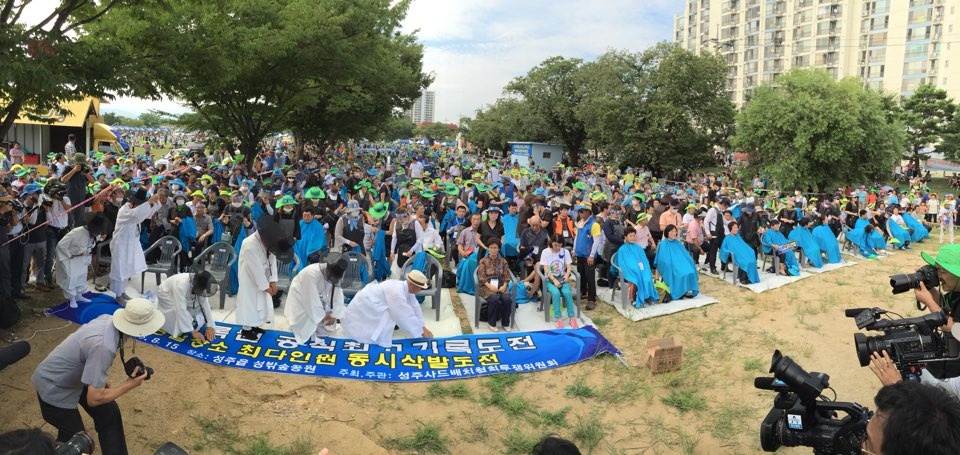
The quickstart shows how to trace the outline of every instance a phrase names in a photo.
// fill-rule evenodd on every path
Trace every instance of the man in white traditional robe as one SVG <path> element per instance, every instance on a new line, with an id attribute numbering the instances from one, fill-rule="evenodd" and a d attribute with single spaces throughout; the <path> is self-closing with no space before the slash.
<path id="1" fill-rule="evenodd" d="M 219 286 L 214 281 L 209 272 L 203 271 L 197 273 L 180 273 L 172 276 L 163 281 L 157 291 L 157 306 L 166 319 L 162 329 L 174 336 L 190 334 L 193 339 L 201 343 L 205 341 L 214 341 L 217 328 L 209 302 L 209 297 L 217 293 Z M 205 327 L 203 334 L 199 331 Z"/>
<path id="2" fill-rule="evenodd" d="M 237 323 L 243 326 L 240 337 L 255 342 L 264 331 L 261 326 L 272 323 L 274 314 L 273 297 L 277 292 L 278 268 L 276 255 L 291 250 L 294 243 L 292 238 L 284 238 L 281 226 L 268 215 L 263 215 L 257 222 L 257 230 L 242 241 L 238 262 L 238 291 L 236 295 L 236 311 Z"/>
<path id="3" fill-rule="evenodd" d="M 64 295 L 69 301 L 70 308 L 78 308 L 78 302 L 90 302 L 82 294 L 88 290 L 87 269 L 91 262 L 91 251 L 99 238 L 103 238 L 110 229 L 109 219 L 102 213 L 92 217 L 87 224 L 73 229 L 69 232 L 58 242 L 55 250 L 56 264 L 56 281 L 63 291 Z"/>
<path id="4" fill-rule="evenodd" d="M 320 338 L 327 333 L 326 327 L 336 325 L 336 319 L 342 317 L 345 310 L 343 290 L 338 284 L 347 267 L 347 259 L 341 258 L 332 264 L 312 264 L 306 267 L 293 278 L 286 299 L 284 313 L 290 324 L 290 329 L 299 344 L 306 344 L 311 337 Z"/>
<path id="5" fill-rule="evenodd" d="M 420 305 L 414 293 L 429 286 L 425 275 L 417 269 L 407 273 L 407 280 L 389 280 L 382 282 L 372 282 L 363 288 L 351 301 L 341 319 L 342 326 L 349 337 L 360 342 L 376 344 L 385 348 L 391 347 L 395 326 L 415 337 L 432 338 L 433 334 L 426 328 Z"/>
<path id="6" fill-rule="evenodd" d="M 146 201 L 146 190 L 141 188 L 128 193 L 126 202 L 119 209 L 113 236 L 110 242 L 111 255 L 110 284 L 119 304 L 123 306 L 130 297 L 125 294 L 126 285 L 129 279 L 147 270 L 144 251 L 140 243 L 140 224 L 151 217 L 161 206 L 158 202 L 160 196 L 155 194 Z"/>

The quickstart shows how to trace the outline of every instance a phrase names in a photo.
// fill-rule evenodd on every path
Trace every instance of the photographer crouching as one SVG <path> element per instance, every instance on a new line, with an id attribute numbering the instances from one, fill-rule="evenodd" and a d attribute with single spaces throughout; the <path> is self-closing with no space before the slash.
<path id="1" fill-rule="evenodd" d="M 908 286 L 913 287 L 918 304 L 926 307 L 930 313 L 944 313 L 946 321 L 940 328 L 947 343 L 956 347 L 960 325 L 957 332 L 953 332 L 955 318 L 960 310 L 960 245 L 946 245 L 940 249 L 934 257 L 923 251 L 920 255 L 933 270 L 928 267 L 921 268 L 916 274 L 908 275 L 917 282 L 908 283 L 901 279 L 902 275 L 892 277 L 891 283 L 894 287 L 894 293 L 898 293 Z M 927 363 L 920 376 L 922 382 L 943 388 L 956 396 L 960 397 L 960 361 Z M 869 367 L 885 386 L 902 381 L 903 376 L 887 350 L 872 352 Z M 938 293 L 935 287 L 931 290 L 930 284 L 935 284 L 939 281 L 940 289 Z"/>
<path id="2" fill-rule="evenodd" d="M 127 449 L 120 410 L 115 399 L 139 386 L 151 376 L 152 370 L 135 357 L 124 360 L 123 345 L 126 337 L 142 337 L 156 332 L 164 323 L 164 316 L 146 299 L 131 299 L 123 309 L 118 310 L 112 315 L 103 315 L 86 323 L 57 346 L 38 366 L 32 377 L 32 382 L 37 389 L 41 412 L 44 420 L 58 429 L 57 441 L 66 442 L 75 434 L 85 430 L 77 407 L 78 403 L 93 418 L 102 452 L 108 454 L 127 454 Z M 116 386 L 108 385 L 109 370 L 119 349 L 128 379 Z"/>

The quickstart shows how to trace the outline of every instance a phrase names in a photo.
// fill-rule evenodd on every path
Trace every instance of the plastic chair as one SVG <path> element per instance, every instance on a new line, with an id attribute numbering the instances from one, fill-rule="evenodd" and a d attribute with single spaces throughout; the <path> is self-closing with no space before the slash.
<path id="1" fill-rule="evenodd" d="M 540 267 L 536 267 L 536 271 L 541 279 L 541 307 L 544 312 L 546 322 L 550 323 L 551 303 L 552 303 L 550 294 L 547 289 L 547 281 L 545 275 Z M 574 297 L 574 304 L 576 308 L 577 318 L 580 319 L 581 315 L 581 298 L 580 289 L 581 277 L 575 267 L 570 274 L 574 277 L 574 281 L 571 285 L 571 291 Z"/>
<path id="2" fill-rule="evenodd" d="M 291 250 L 289 253 L 277 256 L 278 272 L 277 285 L 277 289 L 283 291 L 282 298 L 284 301 L 289 292 L 286 292 L 289 288 L 293 278 L 299 268 L 300 260 Z"/>
<path id="3" fill-rule="evenodd" d="M 480 297 L 478 292 L 474 291 L 475 315 L 475 328 L 479 328 L 481 306 L 484 300 Z M 516 310 L 518 307 L 518 303 L 514 301 L 514 307 L 511 313 L 511 323 L 510 325 L 512 330 L 517 330 L 516 319 Z M 510 286 L 508 286 L 508 291 L 515 289 L 518 285 L 518 281 L 515 275 L 510 271 Z M 475 289 L 479 289 L 481 285 L 475 268 L 473 273 L 473 277 Z"/>
<path id="4" fill-rule="evenodd" d="M 364 286 L 374 279 L 374 272 L 372 264 L 369 258 L 359 252 L 353 251 L 348 251 L 340 256 L 347 259 L 347 267 L 340 282 L 345 297 L 356 295 Z M 363 279 L 362 270 L 366 267 L 366 280 Z"/>
<path id="5" fill-rule="evenodd" d="M 94 254 L 95 258 L 92 262 L 94 281 L 95 285 L 98 277 L 99 266 L 103 265 L 107 267 L 111 266 L 112 258 L 110 255 L 106 255 L 104 250 L 109 246 L 110 242 L 108 239 L 97 244 L 94 249 Z M 107 275 L 109 275 L 108 271 Z"/>
<path id="6" fill-rule="evenodd" d="M 428 277 L 428 281 L 432 281 L 431 287 L 417 292 L 415 295 L 419 297 L 431 297 L 431 306 L 435 311 L 435 320 L 439 322 L 440 316 L 442 281 L 442 273 L 443 269 L 438 260 L 427 253 L 426 257 L 427 261 L 427 272 L 435 271 L 433 277 Z M 413 265 L 412 259 L 407 261 L 401 270 L 401 280 L 405 280 Z"/>
<path id="7" fill-rule="evenodd" d="M 762 242 L 760 251 L 761 257 L 761 269 L 765 271 L 767 268 L 767 261 L 772 258 L 771 262 L 774 269 L 774 273 L 777 274 L 780 272 L 780 259 L 776 252 L 776 248 L 769 244 L 763 243 Z M 771 248 L 771 253 L 764 253 L 764 247 Z"/>
<path id="8" fill-rule="evenodd" d="M 735 262 L 731 260 L 727 265 L 732 265 L 733 270 L 730 272 L 728 272 L 725 266 L 723 269 L 722 279 L 725 280 L 728 273 L 732 273 L 732 278 L 731 282 L 734 286 L 738 285 L 739 268 Z"/>
<path id="9" fill-rule="evenodd" d="M 236 251 L 229 243 L 221 241 L 209 246 L 194 258 L 194 262 L 192 267 L 194 272 L 206 271 L 209 272 L 220 287 L 220 309 L 224 309 L 226 294 L 226 290 L 229 284 L 229 271 L 234 262 L 238 259 Z"/>
<path id="10" fill-rule="evenodd" d="M 165 236 L 149 247 L 144 253 L 145 256 L 149 255 L 154 249 L 159 249 L 161 253 L 160 258 L 154 264 L 148 264 L 147 270 L 142 272 L 141 283 L 141 294 L 144 290 L 146 272 L 155 274 L 157 286 L 161 283 L 161 274 L 165 274 L 169 277 L 174 275 L 178 272 L 177 267 L 177 258 L 182 250 L 182 246 L 179 240 L 173 236 Z"/>
<path id="11" fill-rule="evenodd" d="M 616 292 L 618 287 L 621 291 L 621 297 L 620 301 L 622 309 L 627 310 L 633 304 L 629 301 L 629 296 L 626 290 L 628 288 L 627 283 L 624 279 L 624 274 L 621 268 L 617 265 L 615 259 L 618 253 L 614 253 L 611 257 L 610 266 L 616 270 L 618 286 L 611 286 L 612 287 L 611 294 L 611 300 L 616 301 Z"/>

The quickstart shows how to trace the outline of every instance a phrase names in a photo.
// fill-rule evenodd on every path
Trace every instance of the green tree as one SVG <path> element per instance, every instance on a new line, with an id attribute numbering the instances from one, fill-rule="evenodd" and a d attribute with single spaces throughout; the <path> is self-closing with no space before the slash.
<path id="1" fill-rule="evenodd" d="M 104 121 L 107 125 L 121 125 L 121 117 L 119 114 L 111 112 L 105 112 L 102 114 Z"/>
<path id="2" fill-rule="evenodd" d="M 108 90 L 127 95 L 132 89 L 130 75 L 132 61 L 116 43 L 91 36 L 88 29 L 102 18 L 104 14 L 117 6 L 132 3 L 137 0 L 117 0 L 98 2 L 83 0 L 64 0 L 48 5 L 19 0 L 0 0 L 0 48 L 5 49 L 0 75 L 4 82 L 0 87 L 0 137 L 4 137 L 17 118 L 22 115 L 37 121 L 50 121 L 66 112 L 62 109 L 62 102 L 82 99 L 86 96 L 109 98 Z M 44 15 L 38 22 L 30 25 L 24 22 L 24 10 L 28 7 Z M 146 87 L 140 86 L 137 93 L 148 97 L 153 93 Z"/>
<path id="3" fill-rule="evenodd" d="M 410 118 L 403 116 L 395 116 L 377 127 L 375 132 L 371 135 L 370 139 L 387 142 L 404 139 L 409 139 L 415 136 L 413 132 L 415 125 Z"/>
<path id="4" fill-rule="evenodd" d="M 783 188 L 811 188 L 824 192 L 833 187 L 853 182 L 878 181 L 888 177 L 906 144 L 906 135 L 902 124 L 892 117 L 882 94 L 863 88 L 862 81 L 850 77 L 836 82 L 826 71 L 796 69 L 776 79 L 776 86 L 765 85 L 758 87 L 750 101 L 737 116 L 737 132 L 731 141 L 734 149 L 749 152 L 749 167 L 768 176 Z"/>
<path id="5" fill-rule="evenodd" d="M 451 141 L 455 138 L 457 130 L 457 125 L 438 122 L 433 123 L 422 123 L 417 125 L 413 132 L 416 135 L 421 136 L 432 142 L 444 142 Z"/>
<path id="6" fill-rule="evenodd" d="M 946 91 L 931 84 L 923 84 L 918 87 L 911 96 L 904 99 L 903 104 L 902 117 L 908 133 L 909 157 L 919 165 L 921 149 L 930 145 L 934 146 L 936 151 L 945 152 L 951 159 L 955 154 L 956 147 L 952 145 L 954 136 L 960 132 L 955 121 L 957 106 L 947 95 Z M 944 150 L 940 150 L 940 145 L 945 139 L 948 143 Z"/>
<path id="7" fill-rule="evenodd" d="M 339 92 L 360 93 L 361 99 L 369 95 L 361 90 L 370 86 L 362 82 L 364 75 L 390 70 L 398 58 L 422 61 L 422 52 L 417 48 L 399 53 L 394 46 L 398 41 L 415 42 L 398 31 L 410 1 L 391 2 L 387 0 L 225 0 L 214 2 L 186 0 L 165 0 L 163 8 L 125 8 L 112 10 L 100 28 L 103 34 L 139 51 L 144 59 L 154 58 L 153 64 L 146 65 L 142 76 L 156 82 L 158 89 L 174 98 L 184 100 L 209 128 L 222 137 L 235 139 L 249 167 L 259 152 L 259 143 L 270 133 L 295 126 L 294 118 L 312 107 L 324 106 L 322 113 L 330 114 L 328 99 L 335 104 L 344 99 L 330 95 Z M 354 106 L 361 104 L 355 100 L 348 100 Z"/>
<path id="8" fill-rule="evenodd" d="M 587 139 L 587 133 L 583 122 L 576 112 L 581 98 L 577 75 L 583 63 L 581 59 L 568 59 L 561 57 L 550 57 L 529 71 L 527 75 L 516 78 L 505 86 L 506 92 L 522 96 L 533 113 L 543 118 L 551 127 L 567 148 L 569 164 L 574 167 L 579 166 L 579 156 L 584 150 Z"/>
<path id="9" fill-rule="evenodd" d="M 159 127 L 167 123 L 169 123 L 169 119 L 165 117 L 156 111 L 150 111 L 139 114 L 138 119 L 143 123 L 144 127 L 153 128 Z"/>
<path id="10" fill-rule="evenodd" d="M 485 149 L 498 150 L 502 152 L 509 151 L 509 141 L 551 142 L 559 140 L 552 127 L 546 120 L 535 113 L 526 100 L 513 98 L 501 98 L 484 110 L 478 110 L 473 118 L 467 118 L 461 119 L 462 130 L 466 139 L 475 146 Z"/>
<path id="11" fill-rule="evenodd" d="M 698 56 L 673 44 L 661 43 L 640 53 L 610 51 L 600 56 L 596 61 L 585 64 L 578 74 L 581 96 L 576 112 L 586 128 L 590 148 L 600 150 L 612 163 L 642 165 L 659 172 L 708 166 L 714 162 L 713 147 L 726 145 L 734 124 L 734 108 L 724 90 L 726 66 L 718 57 L 711 55 Z"/>

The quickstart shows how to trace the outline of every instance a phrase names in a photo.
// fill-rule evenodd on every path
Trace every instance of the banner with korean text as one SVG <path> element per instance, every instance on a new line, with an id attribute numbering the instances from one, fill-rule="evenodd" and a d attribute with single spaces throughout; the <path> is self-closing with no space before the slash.
<path id="1" fill-rule="evenodd" d="M 531 332 L 512 332 L 430 339 L 399 339 L 388 349 L 347 339 L 327 338 L 302 346 L 298 345 L 291 333 L 268 330 L 255 342 L 240 339 L 240 326 L 220 322 L 214 342 L 199 342 L 187 336 L 174 337 L 161 331 L 143 338 L 143 342 L 211 364 L 258 371 L 391 382 L 429 381 L 481 376 L 505 372 L 527 372 L 551 369 L 589 359 L 605 352 L 620 357 L 620 351 L 592 327 Z M 64 306 L 51 309 L 50 314 L 82 323 L 96 316 L 87 311 L 82 317 Z M 96 313 L 111 313 L 119 307 L 103 305 Z"/>

